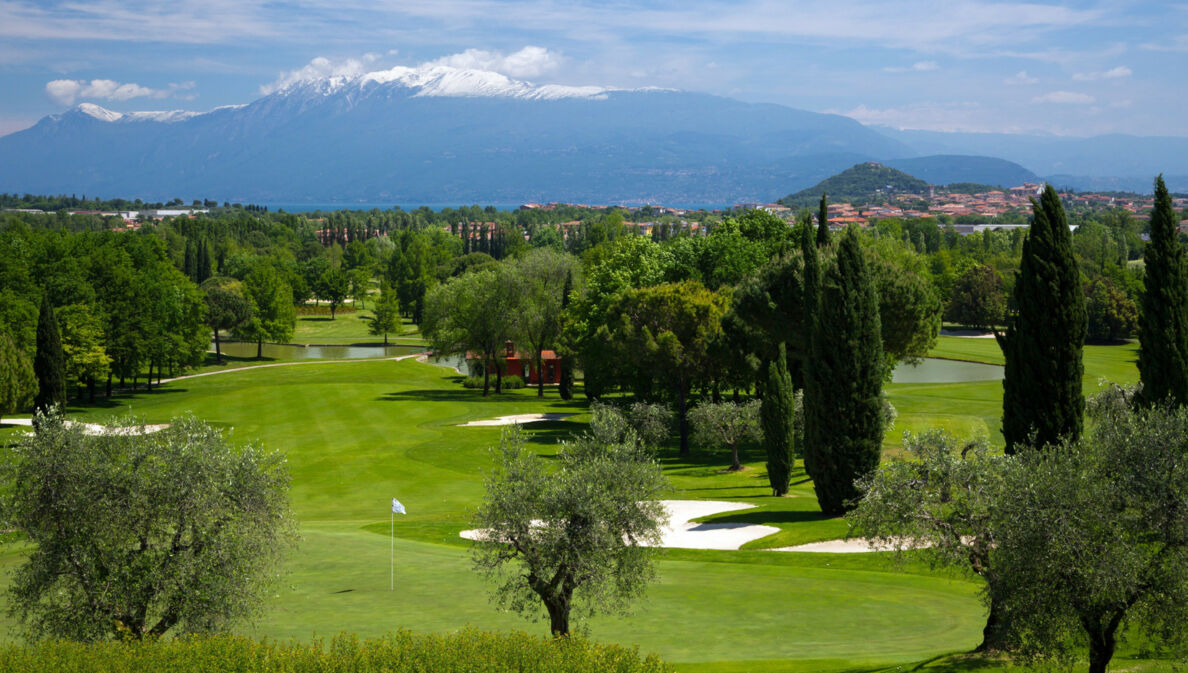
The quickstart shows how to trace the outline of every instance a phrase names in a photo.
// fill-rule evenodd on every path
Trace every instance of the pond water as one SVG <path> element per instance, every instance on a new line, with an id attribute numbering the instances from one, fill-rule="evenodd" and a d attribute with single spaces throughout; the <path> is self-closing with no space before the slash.
<path id="1" fill-rule="evenodd" d="M 278 344 L 264 343 L 262 354 L 264 358 L 282 360 L 323 359 L 357 359 L 391 357 L 419 352 L 426 349 L 421 346 L 395 345 L 328 345 L 308 346 L 292 344 Z M 223 341 L 221 345 L 221 352 L 225 355 L 244 358 L 255 358 L 257 351 L 257 345 L 251 342 Z M 214 350 L 213 342 L 209 349 Z"/>
<path id="2" fill-rule="evenodd" d="M 1004 368 L 998 365 L 933 358 L 925 358 L 919 365 L 900 364 L 893 373 L 892 382 L 897 383 L 955 383 L 990 380 L 1002 380 L 1004 376 Z"/>
<path id="3" fill-rule="evenodd" d="M 895 383 L 955 383 L 990 380 L 1002 380 L 1004 376 L 1004 367 L 997 365 L 933 358 L 927 358 L 917 365 L 900 364 L 894 372 L 891 380 Z M 461 373 L 466 371 L 464 358 L 460 355 L 430 357 L 427 361 L 432 364 L 453 369 Z"/>
<path id="4" fill-rule="evenodd" d="M 428 357 L 426 361 L 431 364 L 449 368 L 454 370 L 458 373 L 466 375 L 467 371 L 466 361 L 463 355 L 457 354 L 452 355 Z"/>

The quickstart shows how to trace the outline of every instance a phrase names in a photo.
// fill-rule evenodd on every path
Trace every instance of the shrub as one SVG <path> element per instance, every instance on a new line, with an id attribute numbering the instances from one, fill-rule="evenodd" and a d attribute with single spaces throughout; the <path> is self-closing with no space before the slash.
<path id="1" fill-rule="evenodd" d="M 309 644 L 261 642 L 238 636 L 191 637 L 168 640 L 114 641 L 86 644 L 52 640 L 27 646 L 11 645 L 0 648 L 0 672 L 47 673 L 69 670 L 74 673 L 106 673 L 112 671 L 153 671 L 157 673 L 202 673 L 206 671 L 252 671 L 256 673 L 320 673 L 324 672 L 379 673 L 407 673 L 429 671 L 436 673 L 496 673 L 530 671 L 537 673 L 565 673 L 576 671 L 599 673 L 659 673 L 673 670 L 653 655 L 641 657 L 636 649 L 595 643 L 578 636 L 562 639 L 535 637 L 519 632 L 497 634 L 468 629 L 448 635 L 423 634 L 401 631 L 379 638 L 361 640 L 352 634 L 337 635 L 328 645 L 320 640 Z"/>
<path id="2" fill-rule="evenodd" d="M 329 305 L 320 305 L 302 304 L 295 307 L 297 315 L 333 315 Z M 348 304 L 342 304 L 337 307 L 336 312 L 347 313 L 353 313 L 357 310 L 355 306 Z"/>
<path id="3" fill-rule="evenodd" d="M 502 389 L 519 389 L 524 388 L 526 384 L 521 377 L 512 375 L 502 377 Z M 463 380 L 463 387 L 469 389 L 483 389 L 484 378 L 482 376 L 470 376 Z M 495 378 L 493 375 L 490 380 L 490 384 L 492 388 L 495 386 Z"/>

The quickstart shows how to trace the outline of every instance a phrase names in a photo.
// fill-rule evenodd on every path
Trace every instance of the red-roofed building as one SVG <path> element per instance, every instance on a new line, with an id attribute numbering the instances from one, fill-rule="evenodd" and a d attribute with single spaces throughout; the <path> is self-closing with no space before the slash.
<path id="1" fill-rule="evenodd" d="M 516 351 L 513 342 L 509 340 L 505 345 L 503 375 L 508 376 L 520 376 L 527 384 L 536 384 L 540 382 L 540 373 L 535 367 L 535 359 L 533 353 L 523 353 Z M 541 361 L 545 384 L 559 384 L 561 378 L 560 357 L 552 350 L 543 350 Z M 483 362 L 482 358 L 479 354 L 471 352 L 466 355 L 471 375 L 481 375 Z"/>

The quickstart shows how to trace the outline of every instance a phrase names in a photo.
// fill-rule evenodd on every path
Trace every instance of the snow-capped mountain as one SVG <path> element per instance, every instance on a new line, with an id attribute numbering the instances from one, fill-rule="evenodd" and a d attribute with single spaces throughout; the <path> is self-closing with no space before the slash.
<path id="1" fill-rule="evenodd" d="M 916 156 L 907 146 L 845 117 L 693 93 L 656 89 L 627 90 L 593 86 L 535 85 L 496 73 L 437 65 L 295 82 L 246 105 L 224 107 L 200 113 L 182 111 L 117 113 L 86 102 L 62 114 L 47 116 L 32 128 L 0 138 L 0 192 L 81 193 L 131 197 L 269 201 L 432 203 L 561 200 L 596 202 L 724 203 L 773 200 L 859 162 Z"/>

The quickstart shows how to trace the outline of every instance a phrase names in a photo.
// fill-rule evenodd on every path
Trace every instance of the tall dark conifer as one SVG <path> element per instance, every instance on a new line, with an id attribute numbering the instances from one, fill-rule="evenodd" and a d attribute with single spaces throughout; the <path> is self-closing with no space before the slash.
<path id="1" fill-rule="evenodd" d="M 818 219 L 818 226 L 816 234 L 816 245 L 819 247 L 828 245 L 830 241 L 830 234 L 828 220 L 828 212 L 827 195 L 823 193 L 819 204 Z"/>
<path id="2" fill-rule="evenodd" d="M 187 238 L 184 251 L 183 273 L 194 282 L 197 276 L 197 268 L 196 249 L 192 238 Z"/>
<path id="3" fill-rule="evenodd" d="M 200 284 L 211 277 L 212 268 L 209 250 L 207 242 L 203 239 L 198 241 L 197 246 L 195 283 Z"/>
<path id="4" fill-rule="evenodd" d="M 780 343 L 776 361 L 769 363 L 765 388 L 760 411 L 764 442 L 767 452 L 767 474 L 774 496 L 785 496 L 789 489 L 791 472 L 794 464 L 794 396 L 791 378 L 788 371 L 785 345 Z"/>
<path id="5" fill-rule="evenodd" d="M 1145 275 L 1145 290 L 1142 297 L 1139 331 L 1141 345 L 1138 366 L 1143 387 L 1143 400 L 1153 405 L 1170 399 L 1176 405 L 1188 405 L 1188 269 L 1183 248 L 1178 239 L 1177 217 L 1161 174 L 1155 181 L 1155 204 L 1150 220 L 1150 240 L 1144 251 Z"/>
<path id="6" fill-rule="evenodd" d="M 883 436 L 881 389 L 885 365 L 882 345 L 878 298 L 874 281 L 855 232 L 851 230 L 844 235 L 838 247 L 836 263 L 829 265 L 822 275 L 806 368 L 805 415 L 805 444 L 802 448 L 806 469 L 812 478 L 820 507 L 825 514 L 841 515 L 860 494 L 853 484 L 855 480 L 868 474 L 878 466 Z"/>
<path id="7" fill-rule="evenodd" d="M 65 382 L 65 359 L 56 317 L 48 298 L 43 296 L 36 331 L 36 348 L 33 365 L 34 373 L 38 383 L 38 392 L 34 402 L 35 409 L 45 411 L 55 407 L 64 408 L 66 403 Z"/>
<path id="8" fill-rule="evenodd" d="M 562 357 L 557 365 L 560 367 L 559 396 L 564 400 L 570 400 L 573 396 L 573 386 L 574 378 L 571 357 Z M 564 315 L 565 311 L 569 304 L 569 298 L 572 291 L 572 272 L 567 272 L 563 290 L 561 304 L 562 315 Z"/>
<path id="9" fill-rule="evenodd" d="M 1057 192 L 1049 184 L 1038 203 L 1033 200 L 1033 221 L 1023 245 L 1022 259 L 1014 290 L 1015 312 L 1009 319 L 1002 345 L 1006 362 L 1003 403 L 1003 433 L 1008 454 L 1031 443 L 1041 446 L 1079 438 L 1082 430 L 1084 405 L 1082 349 L 1087 330 L 1087 317 L 1078 267 L 1071 248 L 1071 237 L 1064 210 Z"/>

